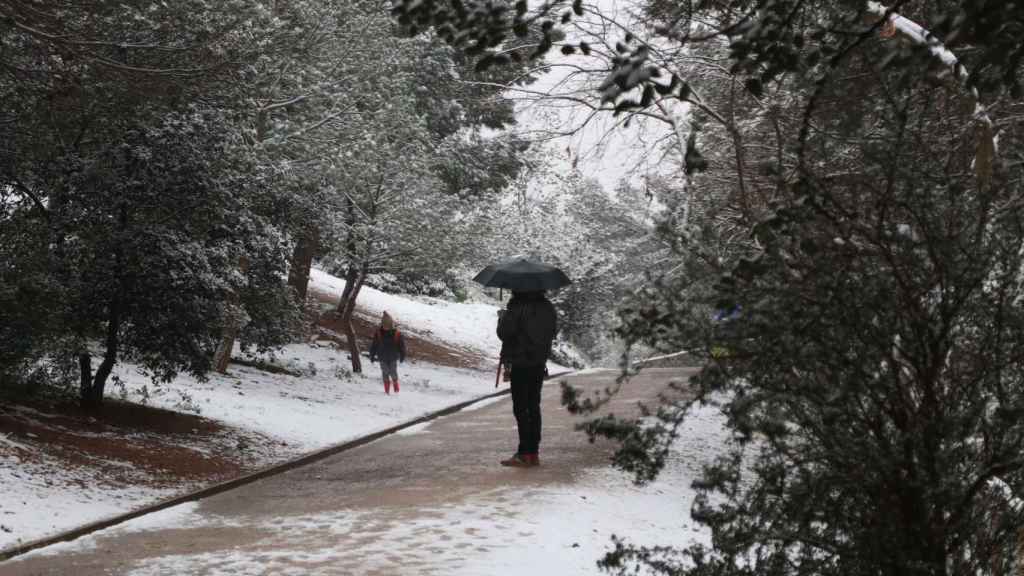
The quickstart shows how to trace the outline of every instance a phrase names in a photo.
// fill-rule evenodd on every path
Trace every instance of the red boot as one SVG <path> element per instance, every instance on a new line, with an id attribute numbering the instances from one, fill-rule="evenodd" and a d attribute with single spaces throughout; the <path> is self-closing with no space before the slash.
<path id="1" fill-rule="evenodd" d="M 393 381 L 394 391 L 396 394 L 399 393 L 399 382 L 397 379 Z"/>
<path id="2" fill-rule="evenodd" d="M 386 380 L 384 382 L 384 387 L 386 395 L 390 395 L 390 382 Z M 397 387 L 396 390 L 397 392 Z"/>

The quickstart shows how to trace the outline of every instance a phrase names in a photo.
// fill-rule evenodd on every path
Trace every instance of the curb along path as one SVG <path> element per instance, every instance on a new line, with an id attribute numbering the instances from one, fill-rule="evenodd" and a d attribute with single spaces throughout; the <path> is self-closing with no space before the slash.
<path id="1" fill-rule="evenodd" d="M 4 558 L 38 549 L 35 553 L 0 562 L 0 575 L 216 574 L 404 574 L 445 573 L 467 561 L 473 528 L 467 528 L 457 546 L 445 546 L 452 537 L 439 526 L 426 530 L 430 519 L 475 501 L 506 503 L 513 495 L 555 484 L 570 484 L 582 470 L 606 466 L 613 447 L 600 441 L 592 444 L 573 427 L 579 420 L 561 408 L 558 381 L 565 379 L 589 392 L 609 387 L 618 373 L 614 371 L 552 377 L 544 388 L 542 398 L 544 420 L 540 467 L 526 470 L 503 468 L 497 462 L 513 452 L 516 440 L 515 424 L 508 401 L 493 402 L 465 411 L 474 404 L 509 394 L 507 389 L 450 407 L 356 440 L 328 448 L 252 474 L 4 552 Z M 688 378 L 692 369 L 645 369 L 609 408 L 617 414 L 633 411 L 637 400 L 652 400 L 666 387 L 670 378 Z M 516 514 L 517 506 L 491 506 L 488 522 L 501 523 L 501 514 Z M 502 543 L 483 539 L 472 544 L 479 553 Z M 148 522 L 140 516 L 163 510 L 164 517 Z M 81 540 L 47 548 L 43 547 L 77 538 Z"/>

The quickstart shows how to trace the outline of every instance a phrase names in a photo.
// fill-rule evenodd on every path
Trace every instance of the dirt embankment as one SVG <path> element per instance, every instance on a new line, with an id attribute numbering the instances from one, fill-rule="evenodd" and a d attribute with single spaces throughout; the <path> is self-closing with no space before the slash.
<path id="1" fill-rule="evenodd" d="M 90 476 L 98 486 L 122 486 L 142 483 L 152 487 L 169 488 L 199 482 L 217 481 L 234 477 L 252 464 L 238 445 L 264 445 L 273 441 L 257 433 L 226 427 L 214 421 L 194 415 L 108 399 L 100 414 L 85 413 L 75 402 L 35 400 L 28 403 L 0 403 L 0 431 L 10 442 L 0 444 L 0 454 L 14 453 L 25 466 L 51 459 L 61 461 L 63 471 L 69 472 L 79 468 L 91 468 Z"/>

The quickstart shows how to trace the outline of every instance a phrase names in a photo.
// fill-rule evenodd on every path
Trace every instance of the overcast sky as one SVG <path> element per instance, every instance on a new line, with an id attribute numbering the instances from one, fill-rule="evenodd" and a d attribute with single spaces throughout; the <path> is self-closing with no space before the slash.
<path id="1" fill-rule="evenodd" d="M 581 55 L 563 56 L 556 45 L 548 57 L 549 70 L 534 84 L 509 94 L 518 101 L 519 129 L 528 136 L 548 141 L 553 161 L 569 169 L 573 161 L 584 176 L 596 178 L 611 192 L 624 176 L 637 183 L 642 182 L 644 175 L 656 169 L 665 152 L 654 150 L 653 142 L 667 133 L 670 127 L 657 121 L 633 122 L 628 128 L 621 125 L 622 118 L 614 118 L 610 112 L 602 112 L 591 118 L 591 110 L 582 104 L 571 102 L 568 98 L 586 99 L 596 103 L 597 87 L 605 75 L 599 73 L 582 76 L 581 69 L 592 70 L 605 64 Z M 605 15 L 625 25 L 629 23 L 629 0 L 596 0 L 585 5 L 599 8 Z M 608 21 L 599 22 L 590 13 L 570 24 L 596 31 L 614 28 Z M 612 44 L 622 38 L 622 34 L 614 31 L 605 35 Z M 540 100 L 540 94 L 552 94 L 564 98 Z M 583 33 L 568 28 L 570 38 Z M 560 132 L 566 136 L 555 137 Z"/>

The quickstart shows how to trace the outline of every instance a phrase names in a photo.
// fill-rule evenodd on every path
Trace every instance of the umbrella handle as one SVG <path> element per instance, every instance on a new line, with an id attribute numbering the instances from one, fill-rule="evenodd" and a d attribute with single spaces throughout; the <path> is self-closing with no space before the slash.
<path id="1" fill-rule="evenodd" d="M 502 364 L 500 360 L 499 361 L 496 375 L 495 384 L 495 388 L 498 388 L 500 379 L 501 378 L 502 368 Z"/>

